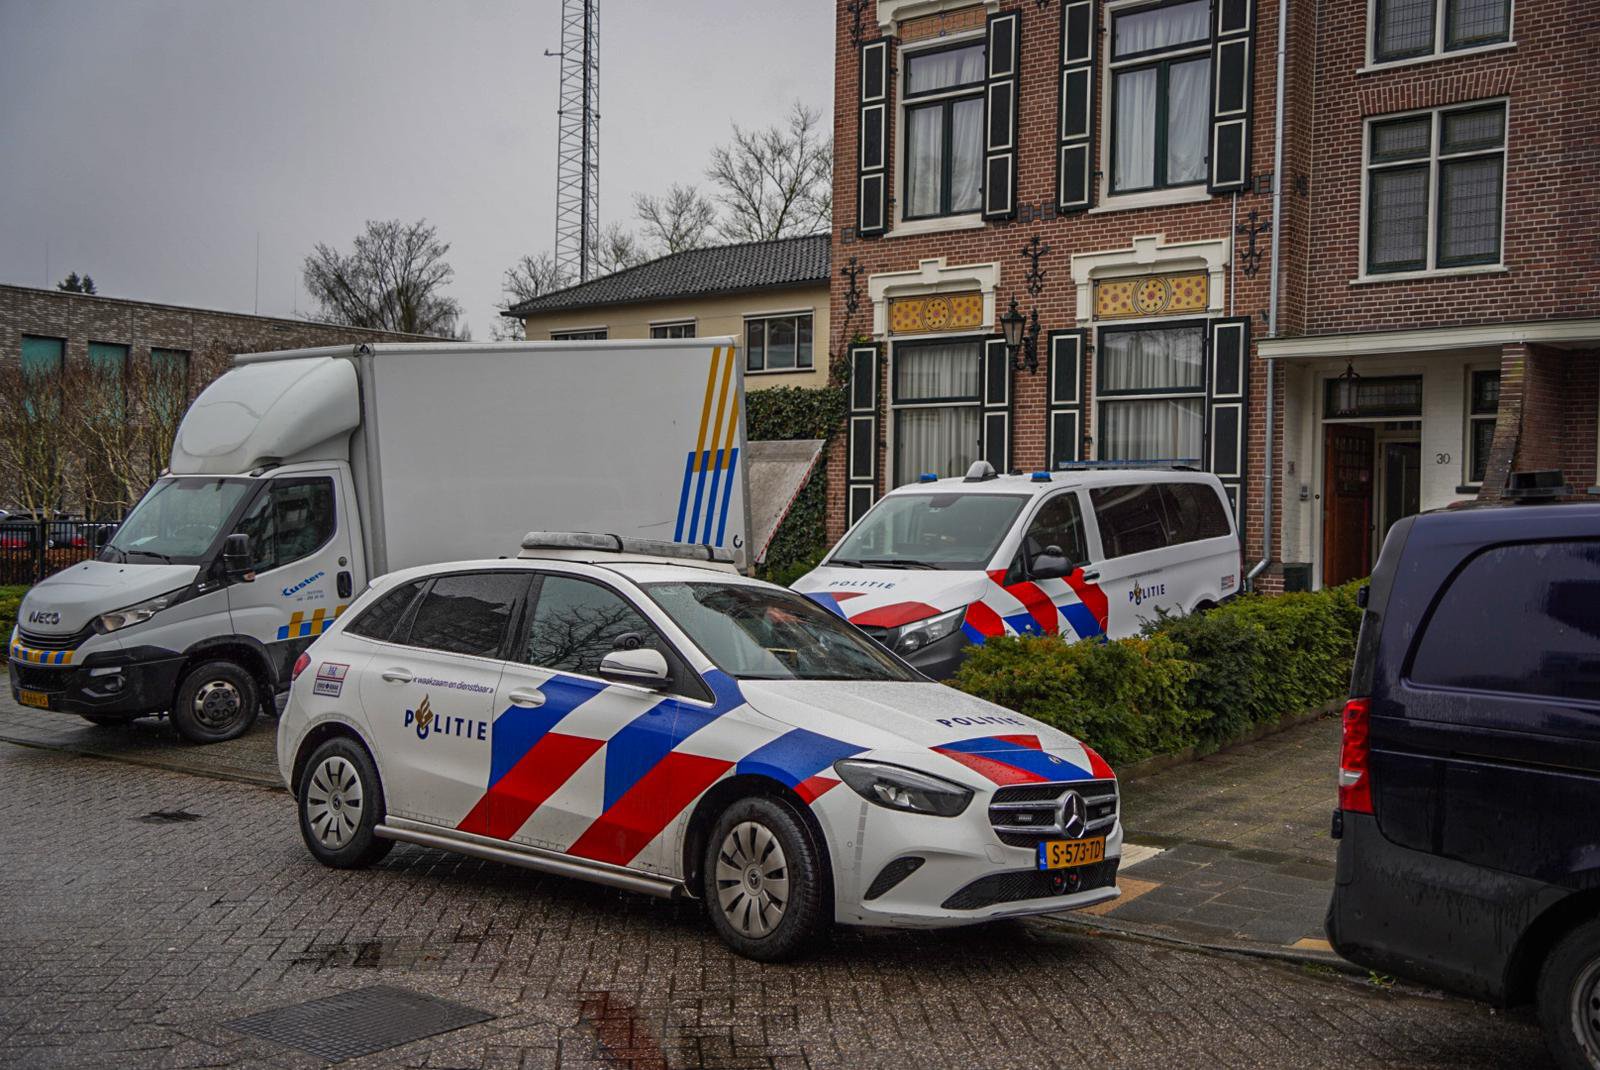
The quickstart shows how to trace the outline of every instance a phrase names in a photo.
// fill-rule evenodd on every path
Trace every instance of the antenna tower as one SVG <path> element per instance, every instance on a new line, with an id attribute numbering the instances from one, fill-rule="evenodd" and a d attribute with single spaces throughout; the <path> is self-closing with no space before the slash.
<path id="1" fill-rule="evenodd" d="M 598 55 L 599 49 L 598 0 L 562 0 L 562 27 L 559 89 L 555 261 L 567 278 L 585 282 L 593 275 L 598 239 Z"/>

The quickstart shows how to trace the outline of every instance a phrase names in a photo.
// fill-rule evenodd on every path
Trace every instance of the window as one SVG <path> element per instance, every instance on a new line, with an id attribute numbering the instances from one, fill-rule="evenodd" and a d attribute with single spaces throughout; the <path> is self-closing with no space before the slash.
<path id="1" fill-rule="evenodd" d="M 1372 54 L 1374 62 L 1386 62 L 1442 53 L 1507 41 L 1510 35 L 1510 0 L 1373 0 Z"/>
<path id="2" fill-rule="evenodd" d="M 361 612 L 344 630 L 349 634 L 387 642 L 427 581 L 419 580 L 409 583 L 401 584 L 386 593 Z"/>
<path id="3" fill-rule="evenodd" d="M 1422 410 L 1422 376 L 1363 377 L 1357 380 L 1355 411 L 1340 411 L 1338 394 L 1341 381 L 1337 378 L 1327 379 L 1324 384 L 1324 417 L 1329 419 L 1342 418 L 1366 419 L 1420 417 Z"/>
<path id="4" fill-rule="evenodd" d="M 896 485 L 916 481 L 924 472 L 946 477 L 962 474 L 979 455 L 981 342 L 975 341 L 898 344 L 893 349 L 894 455 Z"/>
<path id="5" fill-rule="evenodd" d="M 528 587 L 527 573 L 489 572 L 442 575 L 435 579 L 415 610 L 409 632 L 408 645 L 455 654 L 498 658 L 507 626 L 518 602 Z"/>
<path id="6" fill-rule="evenodd" d="M 613 590 L 591 581 L 549 574 L 541 580 L 525 645 L 518 659 L 541 668 L 598 676 L 601 659 L 613 650 L 654 649 L 670 659 L 673 653 L 657 631 L 633 606 Z"/>
<path id="7" fill-rule="evenodd" d="M 1574 540 L 1499 546 L 1480 553 L 1461 569 L 1431 614 L 1417 646 L 1409 676 L 1415 684 L 1547 697 L 1561 701 L 1600 700 L 1600 663 L 1594 638 L 1600 633 L 1600 542 Z"/>
<path id="8" fill-rule="evenodd" d="M 898 494 L 884 497 L 845 537 L 827 561 L 844 565 L 929 566 L 946 570 L 970 571 L 988 568 L 1002 540 L 1010 532 L 1027 499 L 1021 496 L 981 493 Z"/>
<path id="9" fill-rule="evenodd" d="M 126 408 L 126 376 L 128 365 L 129 349 L 127 345 L 89 341 L 87 354 L 92 376 L 89 386 L 97 393 L 101 393 L 106 407 L 101 411 L 104 416 L 120 419 L 124 416 Z"/>
<path id="10" fill-rule="evenodd" d="M 981 41 L 905 54 L 904 122 L 905 144 L 904 218 L 909 220 L 979 212 L 981 207 L 984 103 L 985 46 Z"/>
<path id="11" fill-rule="evenodd" d="M 188 386 L 189 351 L 152 347 L 150 354 L 150 385 L 149 396 L 160 414 L 167 415 L 174 423 L 186 406 Z"/>
<path id="12" fill-rule="evenodd" d="M 1501 227 L 1506 135 L 1506 105 L 1502 104 L 1429 112 L 1369 123 L 1367 153 L 1367 213 L 1365 266 L 1369 274 L 1499 263 L 1501 252 Z"/>
<path id="13" fill-rule="evenodd" d="M 1500 370 L 1472 371 L 1469 378 L 1468 433 L 1468 484 L 1481 484 L 1484 480 L 1498 411 L 1500 387 Z"/>
<path id="14" fill-rule="evenodd" d="M 65 346 L 65 341 L 61 339 L 22 335 L 21 366 L 24 372 L 29 374 L 58 372 L 63 366 Z"/>
<path id="15" fill-rule="evenodd" d="M 1168 542 L 1174 545 L 1207 539 L 1229 536 L 1232 532 L 1225 506 L 1217 494 L 1209 485 L 1179 482 L 1158 484 L 1167 523 Z"/>
<path id="16" fill-rule="evenodd" d="M 1198 463 L 1202 457 L 1205 327 L 1198 324 L 1156 329 L 1101 329 L 1099 343 L 1100 439 L 1097 453 L 1101 459 Z"/>
<path id="17" fill-rule="evenodd" d="M 745 320 L 747 371 L 760 372 L 806 370 L 813 367 L 813 326 L 811 313 L 803 313 L 749 319 Z"/>
<path id="18" fill-rule="evenodd" d="M 577 330 L 561 331 L 551 331 L 550 336 L 551 341 L 572 341 L 607 340 L 607 329 L 603 327 Z"/>
<path id="19" fill-rule="evenodd" d="M 1112 193 L 1125 193 L 1196 184 L 1205 181 L 1210 127 L 1210 8 L 1208 0 L 1189 0 L 1114 13 L 1111 21 L 1112 53 L 1110 62 Z"/>
<path id="20" fill-rule="evenodd" d="M 1169 543 L 1169 526 L 1159 486 L 1155 484 L 1091 488 L 1090 495 L 1100 533 L 1104 556 L 1108 559 L 1165 548 Z"/>
<path id="21" fill-rule="evenodd" d="M 282 566 L 311 554 L 330 540 L 337 526 L 333 482 L 330 478 L 286 479 L 273 480 L 267 491 L 260 496 L 239 522 L 237 532 L 250 536 L 254 558 L 252 566 L 255 571 L 262 572 Z"/>
<path id="22" fill-rule="evenodd" d="M 1025 564 L 1052 546 L 1058 547 L 1067 561 L 1073 564 L 1082 564 L 1088 560 L 1081 511 L 1076 494 L 1067 492 L 1048 499 L 1030 522 L 1021 547 Z"/>
<path id="23" fill-rule="evenodd" d="M 693 320 L 680 322 L 651 324 L 649 337 L 657 339 L 696 338 L 696 324 Z"/>

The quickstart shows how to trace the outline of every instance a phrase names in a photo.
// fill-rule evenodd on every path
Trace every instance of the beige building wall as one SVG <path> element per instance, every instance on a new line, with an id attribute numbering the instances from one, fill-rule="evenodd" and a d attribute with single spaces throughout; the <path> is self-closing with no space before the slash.
<path id="1" fill-rule="evenodd" d="M 745 320 L 766 315 L 808 313 L 813 317 L 813 369 L 802 372 L 746 372 L 746 389 L 786 386 L 819 387 L 826 385 L 828 372 L 829 314 L 828 286 L 822 284 L 622 305 L 610 305 L 533 315 L 523 318 L 526 338 L 532 341 L 550 340 L 552 332 L 605 329 L 609 339 L 649 339 L 652 325 L 693 321 L 697 337 L 732 335 L 744 350 Z"/>

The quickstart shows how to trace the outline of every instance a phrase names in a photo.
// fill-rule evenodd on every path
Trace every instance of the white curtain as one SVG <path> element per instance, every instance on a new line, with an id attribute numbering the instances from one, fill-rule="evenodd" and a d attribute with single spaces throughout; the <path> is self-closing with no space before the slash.
<path id="1" fill-rule="evenodd" d="M 984 79 L 985 45 L 977 44 L 965 48 L 920 54 L 914 53 L 907 57 L 906 93 L 911 94 L 933 91 L 953 86 L 971 84 Z"/>
<path id="2" fill-rule="evenodd" d="M 1210 72 L 1210 58 L 1201 59 L 1172 65 L 1169 70 L 1167 138 L 1167 184 L 1204 180 L 1210 120 L 1209 78 Z"/>
<path id="3" fill-rule="evenodd" d="M 952 155 L 950 203 L 951 213 L 977 211 L 981 206 L 980 200 L 982 179 L 984 106 L 981 98 L 973 98 L 952 103 L 951 151 Z"/>
<path id="4" fill-rule="evenodd" d="M 980 349 L 977 342 L 959 342 L 933 345 L 896 346 L 894 354 L 896 381 L 895 400 L 902 402 L 964 398 L 978 399 L 980 376 Z"/>
<path id="5" fill-rule="evenodd" d="M 1109 391 L 1152 391 L 1203 387 L 1204 327 L 1157 330 L 1103 332 L 1100 337 L 1101 389 Z"/>
<path id="6" fill-rule="evenodd" d="M 920 216 L 937 214 L 941 209 L 943 109 L 937 105 L 908 110 L 907 215 Z"/>
<path id="7" fill-rule="evenodd" d="M 1428 168 L 1423 166 L 1372 171 L 1369 201 L 1369 264 L 1373 268 L 1421 266 L 1426 258 L 1428 214 Z"/>
<path id="8" fill-rule="evenodd" d="M 915 481 L 924 473 L 934 473 L 942 477 L 961 475 L 979 456 L 980 411 L 976 404 L 925 408 L 900 408 L 894 412 L 896 486 Z"/>
<path id="9" fill-rule="evenodd" d="M 1439 258 L 1442 263 L 1472 260 L 1494 260 L 1499 252 L 1501 205 L 1501 157 L 1494 156 L 1440 164 L 1441 202 L 1441 220 L 1439 236 Z"/>
<path id="10" fill-rule="evenodd" d="M 1209 0 L 1190 0 L 1190 2 L 1141 11 L 1116 17 L 1114 23 L 1114 56 L 1119 57 L 1207 39 L 1209 35 Z"/>
<path id="11" fill-rule="evenodd" d="M 1116 74 L 1115 87 L 1115 150 L 1113 190 L 1144 189 L 1154 184 L 1154 152 L 1157 84 L 1158 70 L 1154 67 Z"/>
<path id="12" fill-rule="evenodd" d="M 1100 459 L 1109 460 L 1201 462 L 1202 445 L 1203 398 L 1108 400 L 1101 404 L 1102 424 L 1098 451 Z"/>

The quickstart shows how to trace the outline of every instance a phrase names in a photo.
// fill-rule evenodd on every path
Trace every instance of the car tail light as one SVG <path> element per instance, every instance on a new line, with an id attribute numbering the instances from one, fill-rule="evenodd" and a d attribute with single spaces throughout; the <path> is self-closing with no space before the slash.
<path id="1" fill-rule="evenodd" d="M 1367 698 L 1351 698 L 1345 705 L 1342 718 L 1342 745 L 1338 784 L 1339 806 L 1341 810 L 1369 814 L 1373 813 L 1373 807 L 1368 762 L 1370 750 L 1369 732 L 1370 704 Z"/>
<path id="2" fill-rule="evenodd" d="M 297 680 L 299 676 L 310 664 L 309 652 L 302 652 L 297 659 L 292 667 L 291 682 Z"/>

